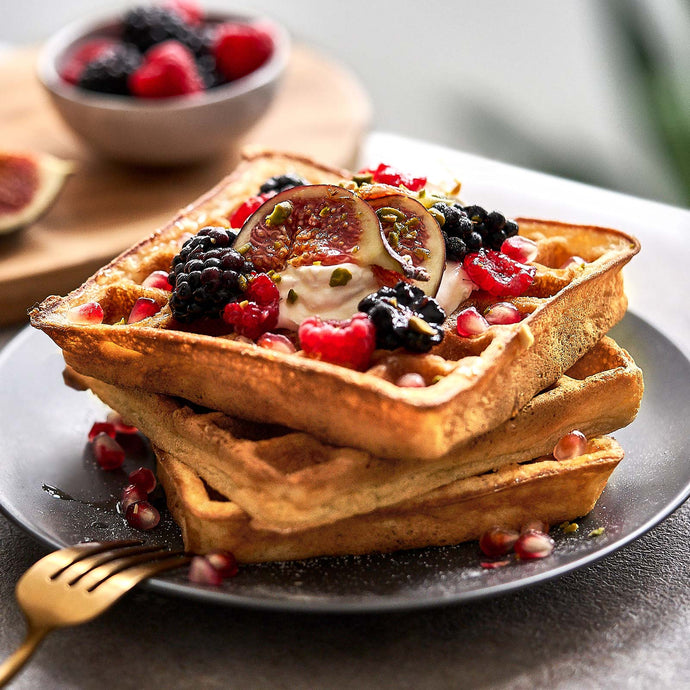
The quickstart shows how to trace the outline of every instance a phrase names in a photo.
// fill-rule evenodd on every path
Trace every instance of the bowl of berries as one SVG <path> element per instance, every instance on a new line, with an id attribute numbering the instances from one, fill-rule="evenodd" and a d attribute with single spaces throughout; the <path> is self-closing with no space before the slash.
<path id="1" fill-rule="evenodd" d="M 106 157 L 124 162 L 145 165 L 176 165 L 195 162 L 227 153 L 266 112 L 276 92 L 289 55 L 289 37 L 282 27 L 267 19 L 246 13 L 206 12 L 189 0 L 170 0 L 164 4 L 136 6 L 120 14 L 79 21 L 65 27 L 48 40 L 38 57 L 38 76 L 63 120 L 90 146 Z"/>

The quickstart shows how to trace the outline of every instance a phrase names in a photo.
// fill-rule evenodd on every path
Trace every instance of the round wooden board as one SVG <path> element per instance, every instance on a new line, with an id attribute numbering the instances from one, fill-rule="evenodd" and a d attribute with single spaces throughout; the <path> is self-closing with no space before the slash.
<path id="1" fill-rule="evenodd" d="M 58 200 L 44 217 L 20 233 L 0 239 L 0 325 L 23 320 L 29 307 L 51 293 L 66 294 L 123 249 L 149 234 L 233 169 L 237 154 L 227 154 L 204 164 L 172 169 L 142 169 L 111 163 L 93 154 L 60 120 L 35 76 L 35 51 L 25 49 L 0 62 L 0 150 L 42 151 L 77 162 L 77 173 L 69 179 Z M 346 167 L 353 165 L 371 117 L 370 101 L 355 78 L 346 70 L 310 49 L 295 45 L 280 93 L 264 119 L 244 138 L 244 143 L 305 154 L 325 163 Z"/>

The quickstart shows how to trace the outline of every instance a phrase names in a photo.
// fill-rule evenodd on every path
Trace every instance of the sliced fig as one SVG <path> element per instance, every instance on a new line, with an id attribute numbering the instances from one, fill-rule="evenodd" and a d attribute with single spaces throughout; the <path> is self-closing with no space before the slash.
<path id="1" fill-rule="evenodd" d="M 375 210 L 380 222 L 382 240 L 387 250 L 401 265 L 406 276 L 410 277 L 427 295 L 434 296 L 440 284 L 445 266 L 445 243 L 439 225 L 421 203 L 406 195 L 397 194 L 393 195 L 368 199 L 367 203 Z"/>
<path id="2" fill-rule="evenodd" d="M 400 273 L 401 267 L 388 253 L 382 241 L 379 219 L 371 206 L 350 191 L 334 185 L 308 185 L 285 190 L 268 200 L 247 219 L 234 244 L 259 271 L 283 271 L 288 265 L 299 266 L 316 264 L 333 265 L 350 262 L 363 266 L 377 265 Z"/>
<path id="3" fill-rule="evenodd" d="M 50 206 L 62 188 L 67 176 L 73 172 L 73 164 L 50 155 L 41 153 L 16 153 L 0 152 L 0 234 L 5 234 L 22 228 L 36 221 Z"/>

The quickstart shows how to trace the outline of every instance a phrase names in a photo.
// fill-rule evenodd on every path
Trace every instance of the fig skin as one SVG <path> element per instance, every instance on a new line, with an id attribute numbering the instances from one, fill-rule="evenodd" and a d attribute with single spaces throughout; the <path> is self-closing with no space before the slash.
<path id="1" fill-rule="evenodd" d="M 48 154 L 32 152 L 0 152 L 0 235 L 10 234 L 28 226 L 35 222 L 48 211 L 62 189 L 68 176 L 74 172 L 74 164 Z M 28 186 L 29 197 L 24 204 L 17 201 L 17 191 L 22 185 Z"/>

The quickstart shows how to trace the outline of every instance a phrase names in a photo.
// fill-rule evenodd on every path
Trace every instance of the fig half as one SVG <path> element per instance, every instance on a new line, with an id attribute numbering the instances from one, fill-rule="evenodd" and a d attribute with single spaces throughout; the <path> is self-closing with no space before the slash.
<path id="1" fill-rule="evenodd" d="M 259 271 L 283 271 L 289 264 L 295 267 L 314 264 L 333 265 L 351 262 L 362 266 L 377 266 L 400 273 L 402 267 L 387 251 L 382 240 L 379 219 L 371 206 L 347 189 L 332 185 L 309 185 L 292 188 L 280 193 L 268 200 L 247 219 L 234 244 Z"/>
<path id="2" fill-rule="evenodd" d="M 445 267 L 445 243 L 439 225 L 421 203 L 406 195 L 397 194 L 367 199 L 368 205 L 375 210 L 380 222 L 382 240 L 388 252 L 402 266 L 404 274 L 429 296 L 434 296 L 439 288 Z"/>
<path id="3" fill-rule="evenodd" d="M 66 179 L 74 170 L 73 164 L 45 153 L 18 153 L 0 152 L 0 234 L 8 234 L 31 224 L 47 211 L 56 198 L 63 186 Z"/>

